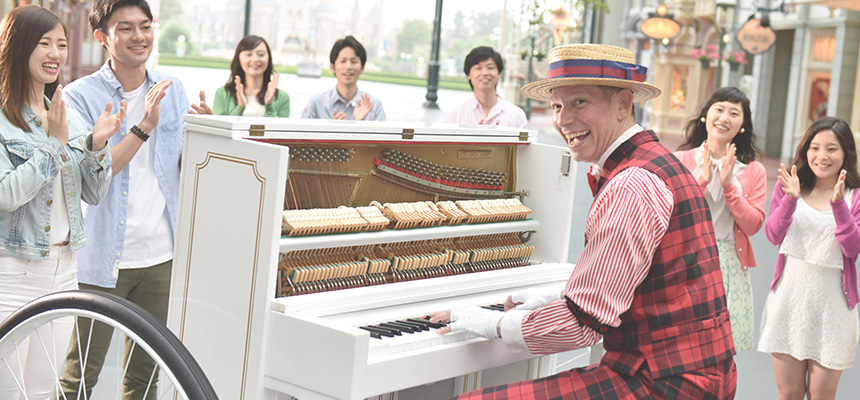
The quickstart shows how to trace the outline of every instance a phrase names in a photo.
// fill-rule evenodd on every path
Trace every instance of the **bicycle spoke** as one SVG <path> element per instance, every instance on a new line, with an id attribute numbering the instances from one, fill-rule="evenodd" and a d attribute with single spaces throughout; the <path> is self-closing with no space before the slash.
<path id="1" fill-rule="evenodd" d="M 70 291 L 46 295 L 24 306 L 0 323 L 0 372 L 11 374 L 8 384 L 20 392 L 18 398 L 26 398 L 27 383 L 25 376 L 27 358 L 36 358 L 41 364 L 46 361 L 52 365 L 52 371 L 43 371 L 45 378 L 53 378 L 57 384 L 47 390 L 55 393 L 50 399 L 71 400 L 75 396 L 69 396 L 64 389 L 75 390 L 66 386 L 72 380 L 81 378 L 77 385 L 77 400 L 92 398 L 122 399 L 125 384 L 122 377 L 118 378 L 115 392 L 106 373 L 127 375 L 132 370 L 131 357 L 136 354 L 136 359 L 149 358 L 154 363 L 143 394 L 146 398 L 151 391 L 158 399 L 208 400 L 218 398 L 200 368 L 179 340 L 159 320 L 128 300 L 99 292 L 83 291 Z M 122 334 L 125 341 L 116 340 L 114 349 L 123 343 L 128 350 L 117 354 L 115 360 L 105 360 L 110 364 L 116 363 L 117 367 L 101 372 L 107 386 L 88 382 L 86 370 L 93 350 L 99 355 L 109 343 L 101 343 L 114 335 L 104 339 L 95 331 L 97 322 L 112 328 L 114 334 Z M 70 326 L 75 339 L 64 341 L 60 338 Z M 59 365 L 68 357 L 70 376 L 64 376 L 65 372 Z M 78 348 L 70 353 L 65 347 L 69 342 Z M 100 386 L 95 392 L 93 386 Z"/>

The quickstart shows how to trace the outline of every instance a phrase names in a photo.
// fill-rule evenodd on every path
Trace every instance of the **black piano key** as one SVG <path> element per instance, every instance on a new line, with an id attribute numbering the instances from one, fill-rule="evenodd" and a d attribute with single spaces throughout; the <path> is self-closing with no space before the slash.
<path id="1" fill-rule="evenodd" d="M 433 328 L 433 324 L 428 321 L 430 320 L 419 318 L 408 318 L 407 321 L 420 325 L 421 325 L 429 329 L 429 328 Z"/>
<path id="2" fill-rule="evenodd" d="M 410 334 L 411 333 L 419 332 L 425 329 L 422 329 L 424 328 L 416 325 L 417 324 L 410 323 L 406 321 L 399 320 L 397 321 L 392 321 L 388 323 L 393 324 L 394 324 L 398 326 L 402 326 L 405 328 L 403 329 L 408 329 Z"/>
<path id="3" fill-rule="evenodd" d="M 396 328 L 383 326 L 383 324 L 378 324 L 370 326 L 370 327 L 383 330 L 387 330 L 390 334 L 397 336 L 402 336 L 402 334 L 400 330 Z"/>
<path id="4" fill-rule="evenodd" d="M 411 326 L 417 330 L 415 331 L 427 331 L 430 329 L 429 325 L 424 324 L 416 322 L 412 322 L 407 320 L 400 320 L 396 322 L 407 324 Z"/>
<path id="5" fill-rule="evenodd" d="M 411 333 L 413 332 L 413 328 L 394 323 L 395 322 L 387 322 L 383 323 L 378 324 L 383 327 L 395 330 L 398 332 L 403 333 Z"/>
<path id="6" fill-rule="evenodd" d="M 429 316 L 424 316 L 426 317 L 421 317 L 421 319 L 425 320 L 429 325 L 431 328 L 438 329 L 443 327 L 447 325 L 447 323 L 438 322 L 438 323 L 429 322 L 430 318 Z"/>
<path id="7" fill-rule="evenodd" d="M 395 335 L 391 333 L 386 329 L 379 329 L 374 327 L 368 326 L 363 326 L 359 328 L 362 329 L 366 330 L 370 332 L 372 337 L 375 335 L 379 338 L 381 338 L 379 336 L 393 337 Z"/>
<path id="8" fill-rule="evenodd" d="M 505 311 L 505 307 L 504 304 L 494 304 L 492 305 L 491 305 L 483 307 L 491 310 L 501 311 L 503 312 Z"/>

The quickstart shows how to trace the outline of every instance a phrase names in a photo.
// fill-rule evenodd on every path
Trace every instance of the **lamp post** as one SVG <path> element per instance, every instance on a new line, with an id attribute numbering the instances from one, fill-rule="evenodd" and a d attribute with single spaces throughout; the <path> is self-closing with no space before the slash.
<path id="1" fill-rule="evenodd" d="M 680 31 L 680 25 L 673 19 L 673 15 L 668 13 L 668 7 L 662 3 L 657 6 L 656 12 L 649 14 L 649 18 L 642 22 L 640 26 L 642 33 L 652 39 L 660 41 L 666 44 L 670 38 L 675 37 Z"/>
<path id="2" fill-rule="evenodd" d="M 726 45 L 731 41 L 731 35 L 726 31 L 725 24 L 726 14 L 729 10 L 733 10 L 736 6 L 736 0 L 717 0 L 715 4 L 716 8 L 715 20 L 714 21 L 715 27 L 719 27 L 720 36 L 719 39 L 719 54 L 722 58 Z M 722 82 L 722 59 L 717 64 L 717 69 L 715 83 L 715 90 L 720 89 Z"/>

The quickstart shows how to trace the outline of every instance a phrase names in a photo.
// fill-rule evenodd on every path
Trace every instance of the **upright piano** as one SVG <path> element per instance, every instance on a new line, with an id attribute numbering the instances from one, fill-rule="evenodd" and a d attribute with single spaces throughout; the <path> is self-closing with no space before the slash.
<path id="1" fill-rule="evenodd" d="M 491 126 L 310 120 L 187 115 L 181 170 L 181 191 L 168 325 L 191 351 L 222 399 L 442 399 L 477 388 L 551 375 L 561 366 L 556 355 L 538 357 L 527 352 L 513 353 L 502 342 L 464 334 L 438 335 L 424 318 L 430 312 L 463 306 L 497 307 L 513 291 L 539 287 L 562 288 L 574 267 L 568 259 L 576 166 L 567 149 L 538 143 L 536 131 Z M 404 207 L 423 215 L 438 215 L 446 205 L 507 208 L 503 200 L 527 206 L 532 212 L 525 218 L 437 222 L 413 224 L 396 212 Z M 369 210 L 383 214 L 393 222 L 370 229 L 353 229 L 349 219 Z M 587 365 L 597 357 L 596 351 L 585 349 L 566 355 L 564 369 Z M 327 221 L 318 230 L 306 229 L 305 214 Z M 293 215 L 292 225 L 285 225 L 285 215 Z"/>

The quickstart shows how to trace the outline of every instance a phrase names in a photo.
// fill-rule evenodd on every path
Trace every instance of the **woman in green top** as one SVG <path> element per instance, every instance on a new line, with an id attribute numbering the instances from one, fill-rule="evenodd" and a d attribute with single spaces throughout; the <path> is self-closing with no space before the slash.
<path id="1" fill-rule="evenodd" d="M 243 38 L 237 46 L 231 65 L 231 78 L 226 84 L 216 90 L 214 105 L 212 109 L 206 104 L 204 92 L 200 93 L 200 105 L 192 105 L 191 113 L 244 116 L 289 117 L 290 111 L 290 103 L 289 96 L 285 91 L 278 89 L 279 75 L 275 73 L 270 49 L 267 43 L 261 36 L 250 35 Z"/>

